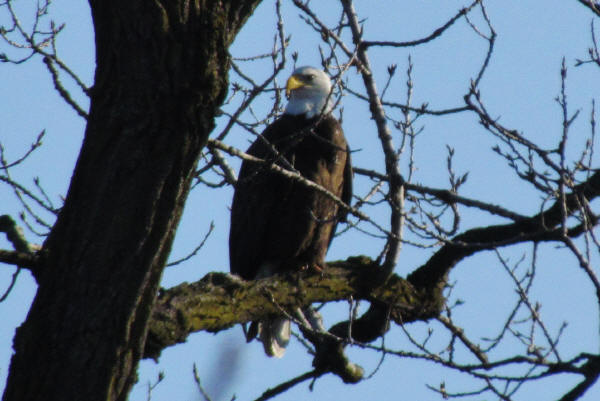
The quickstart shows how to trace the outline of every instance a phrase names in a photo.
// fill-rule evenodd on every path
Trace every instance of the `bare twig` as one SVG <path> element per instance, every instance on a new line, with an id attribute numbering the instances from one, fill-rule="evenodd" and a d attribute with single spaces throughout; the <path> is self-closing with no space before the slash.
<path id="1" fill-rule="evenodd" d="M 17 165 L 21 163 L 25 160 L 37 149 L 42 145 L 42 140 L 45 134 L 45 130 L 42 130 L 35 140 L 31 145 L 29 150 L 28 150 L 20 157 L 14 161 L 0 166 L 0 170 L 6 170 Z"/>
<path id="2" fill-rule="evenodd" d="M 52 77 L 55 88 L 59 94 L 65 101 L 69 105 L 75 110 L 78 115 L 85 119 L 89 118 L 88 117 L 88 113 L 75 102 L 70 94 L 66 89 L 60 80 L 59 73 L 55 67 L 53 58 L 46 56 L 43 59 L 43 60 Z"/>
<path id="3" fill-rule="evenodd" d="M 382 267 L 382 280 L 386 280 L 395 267 L 401 246 L 402 228 L 404 221 L 404 214 L 403 210 L 404 202 L 404 181 L 400 173 L 398 162 L 398 156 L 395 149 L 390 131 L 387 125 L 384 111 L 376 87 L 369 60 L 366 52 L 366 48 L 362 46 L 362 32 L 351 0 L 341 0 L 342 4 L 352 32 L 353 40 L 358 49 L 357 54 L 362 66 L 361 73 L 369 99 L 371 113 L 377 127 L 377 131 L 384 153 L 385 159 L 386 173 L 389 178 L 389 188 L 388 199 L 390 203 L 391 214 L 390 221 L 390 232 L 394 234 L 388 238 L 386 255 Z"/>
<path id="4" fill-rule="evenodd" d="M 231 155 L 239 157 L 244 160 L 252 162 L 259 163 L 266 165 L 273 171 L 286 177 L 302 184 L 323 194 L 335 202 L 340 207 L 362 220 L 369 222 L 378 229 L 388 235 L 393 235 L 388 231 L 361 211 L 352 206 L 348 205 L 332 193 L 321 186 L 307 179 L 297 172 L 288 170 L 278 165 L 250 155 L 216 140 L 209 140 L 207 146 L 211 147 L 215 147 L 228 153 Z"/>
<path id="5" fill-rule="evenodd" d="M 200 250 L 204 247 L 206 241 L 212 232 L 215 226 L 213 221 L 211 221 L 209 228 L 207 232 L 198 246 L 195 247 L 194 250 L 184 257 L 168 263 L 166 266 L 168 267 L 180 264 L 181 263 L 190 259 L 195 256 L 198 252 Z"/>
<path id="6" fill-rule="evenodd" d="M 455 16 L 450 19 L 443 25 L 435 30 L 429 35 L 423 38 L 416 40 L 404 42 L 384 41 L 361 41 L 361 46 L 366 48 L 375 46 L 396 47 L 414 47 L 431 41 L 439 37 L 459 19 L 469 13 L 481 0 L 476 0 L 466 8 L 462 8 Z"/>
<path id="7" fill-rule="evenodd" d="M 436 319 L 444 325 L 447 329 L 451 331 L 454 336 L 458 337 L 465 346 L 470 350 L 473 355 L 479 359 L 482 364 L 486 364 L 489 362 L 486 354 L 481 350 L 479 346 L 471 342 L 466 336 L 463 329 L 457 326 L 448 318 L 440 315 Z"/>
<path id="8" fill-rule="evenodd" d="M 209 395 L 204 388 L 201 383 L 201 380 L 198 373 L 197 368 L 195 362 L 193 365 L 193 372 L 194 380 L 198 389 L 203 397 L 204 401 L 212 401 L 211 397 Z"/>
<path id="9" fill-rule="evenodd" d="M 600 3 L 590 0 L 577 0 L 579 3 L 583 5 L 589 9 L 595 14 L 600 17 Z"/>
<path id="10" fill-rule="evenodd" d="M 317 378 L 324 373 L 319 372 L 316 370 L 312 370 L 274 387 L 265 391 L 260 397 L 253 401 L 265 401 L 274 397 L 286 391 L 294 386 L 307 380 Z"/>

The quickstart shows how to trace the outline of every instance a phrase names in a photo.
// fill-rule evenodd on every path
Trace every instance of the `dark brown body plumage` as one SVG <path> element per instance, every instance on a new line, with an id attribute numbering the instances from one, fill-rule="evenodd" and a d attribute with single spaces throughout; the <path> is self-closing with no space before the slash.
<path id="1" fill-rule="evenodd" d="M 318 192 L 270 170 L 267 165 L 244 161 L 239 174 L 232 205 L 230 239 L 230 270 L 245 279 L 260 278 L 290 269 L 298 269 L 304 267 L 324 267 L 324 259 L 338 222 L 345 219 L 346 214 L 335 202 Z M 273 162 L 285 168 L 291 166 L 304 177 L 322 186 L 349 204 L 352 192 L 352 172 L 348 148 L 339 122 L 329 114 L 320 118 L 307 119 L 303 116 L 283 115 L 269 126 L 247 151 L 251 155 Z M 279 152 L 279 156 L 273 151 L 273 147 Z"/>

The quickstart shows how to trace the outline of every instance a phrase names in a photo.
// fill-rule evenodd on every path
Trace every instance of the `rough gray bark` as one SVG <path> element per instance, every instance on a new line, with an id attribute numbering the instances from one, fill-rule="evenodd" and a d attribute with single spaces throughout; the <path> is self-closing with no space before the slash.
<path id="1" fill-rule="evenodd" d="M 37 276 L 39 287 L 28 317 L 15 336 L 14 349 L 4 400 L 125 400 L 135 380 L 137 363 L 142 355 L 148 322 L 162 272 L 184 204 L 199 153 L 214 126 L 214 116 L 227 91 L 228 47 L 259 1 L 131 1 L 123 2 L 90 0 L 96 36 L 97 67 L 85 137 L 64 207 L 45 245 Z"/>

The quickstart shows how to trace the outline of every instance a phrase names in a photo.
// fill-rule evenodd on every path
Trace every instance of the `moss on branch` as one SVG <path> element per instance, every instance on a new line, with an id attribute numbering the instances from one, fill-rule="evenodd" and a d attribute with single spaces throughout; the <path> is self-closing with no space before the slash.
<path id="1" fill-rule="evenodd" d="M 322 274 L 306 271 L 253 281 L 244 281 L 227 273 L 209 273 L 201 280 L 192 284 L 184 283 L 160 293 L 152 315 L 145 352 L 146 357 L 157 358 L 165 347 L 184 342 L 190 333 L 200 331 L 218 332 L 235 324 L 258 320 L 272 314 L 281 314 L 281 310 L 288 310 L 309 305 L 315 302 L 326 302 L 349 299 L 365 299 L 386 307 L 392 320 L 405 321 L 435 316 L 442 304 L 424 310 L 423 305 L 432 305 L 431 295 L 418 291 L 407 281 L 394 275 L 383 285 L 372 289 L 372 279 L 379 268 L 369 257 L 350 257 L 345 261 L 331 262 Z M 354 335 L 360 335 L 360 329 L 353 328 Z M 372 326 L 365 324 L 365 329 Z"/>

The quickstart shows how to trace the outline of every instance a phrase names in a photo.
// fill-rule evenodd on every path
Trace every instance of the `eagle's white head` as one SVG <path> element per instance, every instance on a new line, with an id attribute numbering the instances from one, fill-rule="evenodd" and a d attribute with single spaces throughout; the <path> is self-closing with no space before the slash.
<path id="1" fill-rule="evenodd" d="M 307 118 L 312 118 L 322 113 L 330 113 L 332 106 L 332 102 L 328 100 L 331 89 L 331 81 L 325 72 L 316 68 L 308 66 L 304 66 L 296 69 L 288 80 L 286 86 L 286 94 L 289 100 L 285 110 L 285 114 L 296 115 L 300 115 L 305 114 Z"/>

